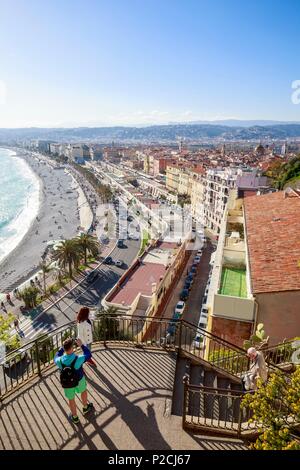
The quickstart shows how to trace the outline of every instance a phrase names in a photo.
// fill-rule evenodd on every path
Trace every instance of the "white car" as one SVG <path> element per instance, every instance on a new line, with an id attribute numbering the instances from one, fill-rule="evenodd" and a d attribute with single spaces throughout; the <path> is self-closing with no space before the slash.
<path id="1" fill-rule="evenodd" d="M 197 251 L 197 256 L 201 257 L 203 252 L 202 253 L 202 249 L 201 249 Z"/>
<path id="2" fill-rule="evenodd" d="M 116 260 L 115 262 L 115 266 L 122 267 L 123 265 L 123 261 L 121 260 Z"/>
<path id="3" fill-rule="evenodd" d="M 139 240 L 139 236 L 135 233 L 129 233 L 128 236 L 131 240 Z"/>
<path id="4" fill-rule="evenodd" d="M 198 333 L 195 338 L 194 340 L 194 344 L 195 348 L 200 349 L 200 348 L 203 343 L 203 336 Z"/>
<path id="5" fill-rule="evenodd" d="M 183 301 L 179 301 L 176 306 L 175 309 L 175 313 L 177 313 L 181 315 L 182 315 L 183 312 L 185 307 L 185 302 Z"/>

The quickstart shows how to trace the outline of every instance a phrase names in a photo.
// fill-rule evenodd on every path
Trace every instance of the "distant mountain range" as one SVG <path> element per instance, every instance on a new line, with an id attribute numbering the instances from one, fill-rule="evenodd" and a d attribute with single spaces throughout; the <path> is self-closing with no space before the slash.
<path id="1" fill-rule="evenodd" d="M 63 128 L 36 128 L 0 129 L 0 143 L 6 143 L 13 142 L 17 140 L 38 139 L 54 141 L 63 141 L 67 142 L 78 141 L 96 141 L 106 143 L 113 141 L 118 142 L 142 142 L 146 143 L 153 142 L 173 142 L 180 139 L 184 139 L 187 141 L 198 141 L 208 139 L 221 139 L 226 141 L 235 140 L 255 140 L 278 139 L 288 139 L 300 137 L 300 123 L 268 121 L 244 121 L 229 120 L 223 121 L 193 123 L 184 123 L 161 125 L 156 125 L 144 127 L 125 127 L 121 126 L 107 127 L 85 127 Z"/>

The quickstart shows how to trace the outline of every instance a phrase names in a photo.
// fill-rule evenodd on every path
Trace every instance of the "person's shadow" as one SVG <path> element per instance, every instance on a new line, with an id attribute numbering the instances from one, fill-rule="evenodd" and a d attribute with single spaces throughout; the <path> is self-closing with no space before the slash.
<path id="1" fill-rule="evenodd" d="M 171 450 L 171 447 L 161 434 L 157 421 L 154 408 L 154 404 L 147 401 L 147 410 L 145 414 L 138 405 L 132 402 L 113 385 L 108 378 L 95 368 L 94 373 L 98 376 L 99 380 L 109 388 L 110 392 L 104 389 L 96 382 L 89 377 L 88 382 L 96 390 L 114 406 L 122 419 L 130 429 L 131 432 L 143 447 L 144 449 L 151 450 Z M 152 391 L 153 397 L 157 396 L 162 397 L 162 394 L 156 394 L 155 390 L 146 389 L 147 392 Z"/>

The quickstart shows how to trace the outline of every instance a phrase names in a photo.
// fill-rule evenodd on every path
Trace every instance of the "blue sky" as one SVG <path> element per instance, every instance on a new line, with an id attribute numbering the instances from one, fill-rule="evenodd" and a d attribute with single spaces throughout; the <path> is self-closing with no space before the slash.
<path id="1" fill-rule="evenodd" d="M 292 82 L 300 78 L 300 25 L 300 0 L 222 0 L 0 0 L 0 127 L 28 126 L 141 124 L 228 118 L 247 119 L 300 120 L 300 105 L 292 104 Z"/>

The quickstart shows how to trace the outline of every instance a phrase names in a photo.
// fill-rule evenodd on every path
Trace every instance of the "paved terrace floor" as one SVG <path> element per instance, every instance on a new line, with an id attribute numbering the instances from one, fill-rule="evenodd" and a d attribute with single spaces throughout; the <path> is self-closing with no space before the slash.
<path id="1" fill-rule="evenodd" d="M 218 450 L 241 450 L 246 448 L 240 441 L 189 434 L 182 430 L 180 417 L 170 415 L 172 390 L 173 386 L 176 358 L 174 353 L 127 348 L 104 349 L 99 347 L 94 356 L 98 366 L 97 371 L 86 366 L 90 395 L 95 407 L 95 412 L 88 417 L 83 417 L 80 412 L 80 426 L 75 426 L 68 421 L 68 408 L 60 384 L 57 370 L 53 366 L 44 372 L 42 378 L 35 378 L 2 401 L 0 411 L 0 449 L 28 449 L 80 449 L 140 450 L 144 449 L 163 450 L 177 449 Z"/>

